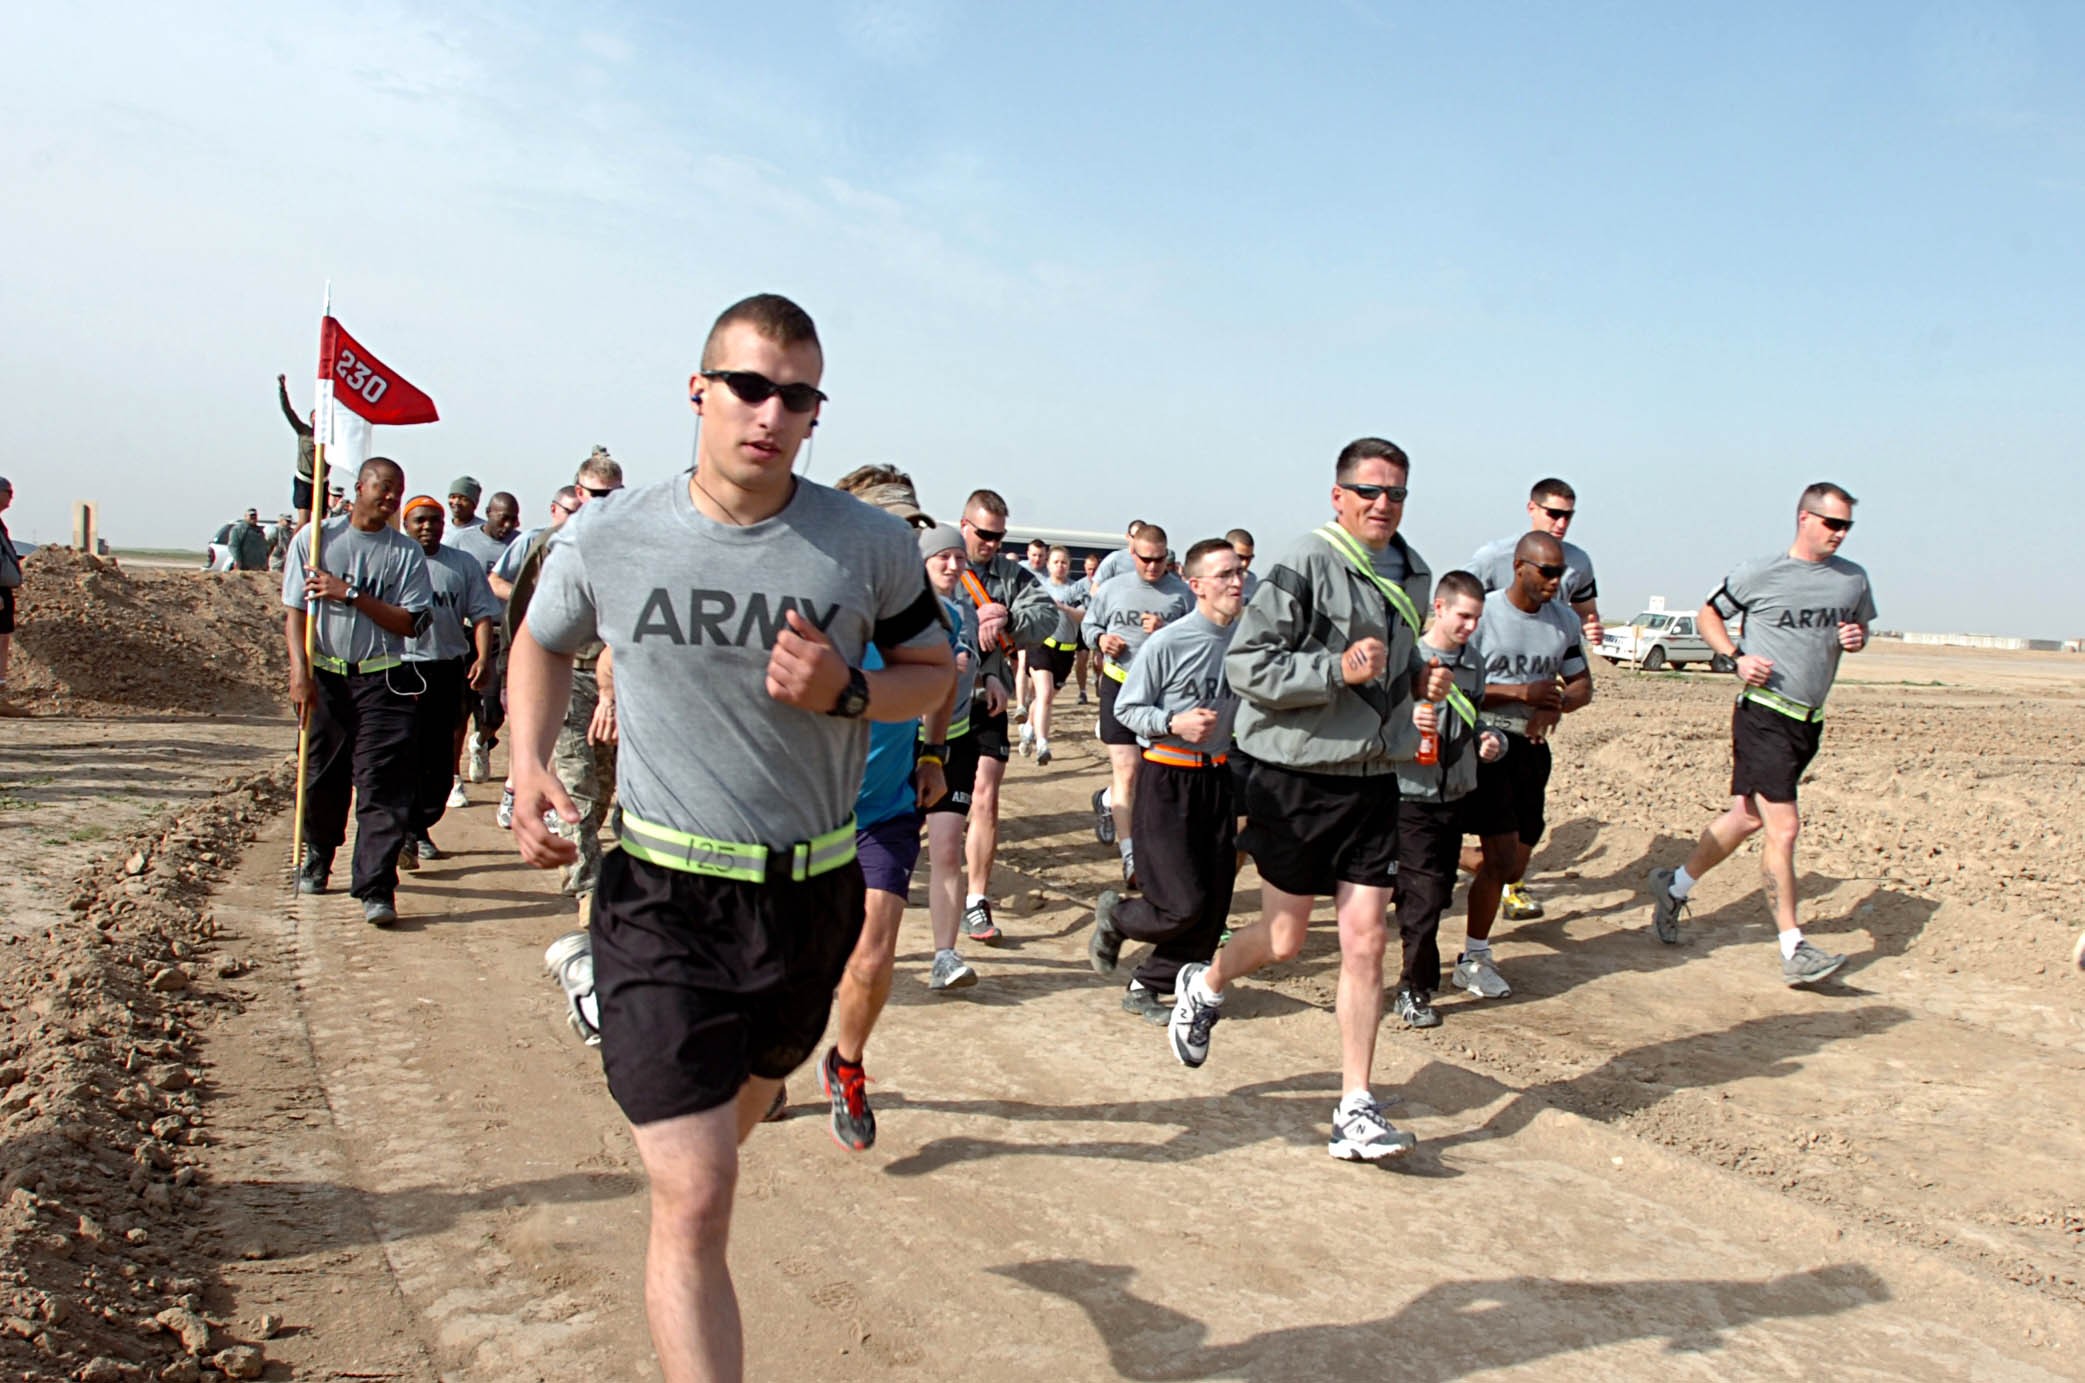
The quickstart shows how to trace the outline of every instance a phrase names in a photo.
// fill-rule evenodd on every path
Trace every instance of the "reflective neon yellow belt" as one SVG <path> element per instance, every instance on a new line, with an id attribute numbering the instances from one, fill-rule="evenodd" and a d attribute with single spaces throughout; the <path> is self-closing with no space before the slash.
<path id="1" fill-rule="evenodd" d="M 1102 671 L 1109 678 L 1118 683 L 1125 683 L 1127 674 L 1125 670 L 1115 663 L 1111 657 L 1103 662 Z"/>
<path id="2" fill-rule="evenodd" d="M 634 857 L 662 867 L 701 875 L 755 883 L 768 882 L 770 866 L 786 851 L 790 859 L 790 880 L 799 882 L 831 872 L 856 859 L 856 825 L 853 817 L 832 831 L 785 848 L 730 842 L 684 833 L 644 821 L 624 811 L 620 830 L 621 847 Z"/>
<path id="3" fill-rule="evenodd" d="M 1758 705 L 1794 720 L 1806 723 L 1821 722 L 1824 717 L 1822 707 L 1814 707 L 1760 687 L 1748 687 L 1739 693 L 1738 701 Z"/>
<path id="4" fill-rule="evenodd" d="M 1045 647 L 1052 650 L 1061 651 L 1072 651 L 1076 649 L 1077 645 L 1076 641 L 1061 641 L 1051 637 L 1044 640 Z"/>
<path id="5" fill-rule="evenodd" d="M 402 659 L 395 656 L 382 656 L 355 663 L 330 655 L 314 652 L 311 660 L 314 667 L 340 675 L 363 674 L 383 671 L 402 665 Z"/>

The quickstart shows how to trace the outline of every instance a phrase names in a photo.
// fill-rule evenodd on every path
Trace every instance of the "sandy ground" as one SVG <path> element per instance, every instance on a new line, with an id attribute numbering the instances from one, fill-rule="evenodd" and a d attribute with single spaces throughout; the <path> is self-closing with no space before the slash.
<path id="1" fill-rule="evenodd" d="M 865 1155 L 834 1146 L 810 1074 L 793 1082 L 793 1118 L 757 1133 L 745 1156 L 734 1249 L 755 1378 L 1267 1378 L 1579 1374 L 1594 1377 L 2076 1378 L 2085 1337 L 2084 982 L 2067 963 L 2085 848 L 2067 810 L 2080 780 L 2085 682 L 2061 662 L 1902 649 L 1850 664 L 1806 798 L 1803 917 L 1814 939 L 1854 956 L 1839 984 L 1785 989 L 1749 851 L 1702 884 L 1685 946 L 1666 949 L 1646 935 L 1643 871 L 1676 859 L 1723 794 L 1728 682 L 1602 671 L 1598 701 L 1566 727 L 1535 886 L 1549 912 L 1498 937 L 1511 1000 L 1442 999 L 1445 1026 L 1421 1035 L 1386 1023 L 1377 1068 L 1422 1148 L 1394 1171 L 1335 1163 L 1322 1150 L 1334 1089 L 1333 936 L 1237 991 L 1207 1067 L 1186 1072 L 1084 961 L 1091 899 L 1114 871 L 1083 806 L 1100 770 L 1068 709 L 1056 765 L 1014 764 L 999 894 L 1038 895 L 965 997 L 929 996 L 924 910 L 907 913 L 895 997 L 868 1052 L 882 1139 Z M 408 882 L 396 932 L 366 930 L 345 897 L 292 901 L 286 886 L 288 821 L 275 817 L 210 901 L 216 934 L 250 969 L 198 984 L 214 1009 L 196 1057 L 207 1116 L 189 1261 L 209 1313 L 231 1325 L 276 1315 L 271 1378 L 554 1379 L 654 1377 L 639 1299 L 645 1208 L 641 1172 L 592 1055 L 570 1036 L 539 955 L 573 916 L 491 822 L 492 785 L 436 833 L 454 855 Z M 13 721 L 0 726 L 7 753 L 50 737 L 144 763 L 150 738 L 196 744 L 199 728 Z M 29 827 L 0 811 L 18 849 L 60 851 L 64 776 L 52 772 Z M 281 736 L 208 726 L 226 757 Z"/>

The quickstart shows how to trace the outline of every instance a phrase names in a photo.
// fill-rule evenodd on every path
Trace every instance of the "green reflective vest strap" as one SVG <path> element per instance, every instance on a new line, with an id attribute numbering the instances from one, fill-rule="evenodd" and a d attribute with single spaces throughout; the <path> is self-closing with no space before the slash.
<path id="1" fill-rule="evenodd" d="M 754 883 L 767 881 L 771 847 L 701 837 L 647 822 L 625 811 L 620 834 L 621 845 L 630 855 L 661 867 L 708 876 Z M 835 830 L 792 847 L 791 879 L 800 881 L 829 872 L 855 859 L 855 824 L 852 818 Z"/>
<path id="2" fill-rule="evenodd" d="M 1315 532 L 1337 550 L 1358 573 L 1375 585 L 1416 636 L 1422 632 L 1422 622 L 1407 593 L 1397 584 L 1388 580 L 1375 571 L 1359 541 L 1335 523 L 1327 523 Z"/>
<path id="3" fill-rule="evenodd" d="M 1477 713 L 1476 708 L 1459 686 L 1451 685 L 1446 696 L 1447 702 L 1469 728 L 1476 729 Z"/>
<path id="4" fill-rule="evenodd" d="M 1823 718 L 1822 708 L 1814 707 L 1760 687 L 1748 687 L 1740 693 L 1739 700 L 1759 705 L 1787 717 L 1804 723 L 1821 722 Z"/>
<path id="5" fill-rule="evenodd" d="M 363 674 L 385 671 L 402 665 L 402 659 L 394 656 L 382 656 L 351 664 L 345 660 L 331 655 L 314 652 L 312 656 L 313 667 L 340 675 Z"/>

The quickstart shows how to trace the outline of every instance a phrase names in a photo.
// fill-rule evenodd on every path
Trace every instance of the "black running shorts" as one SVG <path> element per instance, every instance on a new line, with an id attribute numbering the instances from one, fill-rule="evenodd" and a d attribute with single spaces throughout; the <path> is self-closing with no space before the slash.
<path id="1" fill-rule="evenodd" d="M 1552 753 L 1546 742 L 1537 742 L 1506 730 L 1507 751 L 1499 760 L 1478 762 L 1478 786 L 1461 802 L 1463 832 L 1482 838 L 1513 836 L 1530 848 L 1540 843 L 1546 827 L 1546 791 L 1552 768 Z"/>
<path id="2" fill-rule="evenodd" d="M 1396 882 L 1399 799 L 1396 777 L 1387 774 L 1367 777 L 1318 774 L 1295 770 L 1256 760 L 1245 789 L 1244 813 L 1247 823 L 1238 843 L 1252 857 L 1262 878 L 1283 892 L 1301 896 L 1332 896 L 1340 882 L 1386 888 Z"/>
<path id="3" fill-rule="evenodd" d="M 1103 744 L 1113 747 L 1127 746 L 1135 749 L 1139 744 L 1138 737 L 1115 718 L 1113 709 L 1122 684 L 1103 672 L 1099 680 L 1098 736 Z"/>
<path id="4" fill-rule="evenodd" d="M 1073 673 L 1076 653 L 1076 648 L 1063 648 L 1047 647 L 1041 651 L 1042 667 L 1048 671 L 1057 687 L 1065 685 Z M 1031 669 L 1035 668 L 1035 660 L 1031 658 Z"/>
<path id="5" fill-rule="evenodd" d="M 971 803 L 979 755 L 975 721 L 971 730 L 947 743 L 948 757 L 944 767 L 944 777 L 948 791 L 933 804 L 922 809 L 925 815 L 944 813 L 967 816 Z"/>
<path id="6" fill-rule="evenodd" d="M 1733 764 L 1731 791 L 1737 797 L 1757 796 L 1776 803 L 1795 803 L 1802 775 L 1819 750 L 1823 726 L 1821 721 L 1801 722 L 1766 707 L 1742 700 L 1734 706 L 1732 722 Z"/>
<path id="7" fill-rule="evenodd" d="M 16 610 L 15 587 L 0 587 L 0 634 L 14 634 L 16 626 Z"/>
<path id="8" fill-rule="evenodd" d="M 1009 719 L 1007 712 L 1003 708 L 998 714 L 991 716 L 978 714 L 974 709 L 971 722 L 971 734 L 974 738 L 977 758 L 992 758 L 1004 763 L 1010 758 Z"/>
<path id="9" fill-rule="evenodd" d="M 748 1077 L 783 1078 L 810 1057 L 825 1030 L 835 987 L 863 927 L 864 877 L 856 862 L 801 883 L 788 880 L 786 858 L 779 881 L 754 883 L 714 878 L 653 865 L 618 849 L 604 856 L 590 927 L 605 1072 L 611 1094 L 632 1124 L 641 1125 L 705 1111 L 731 1102 Z"/>

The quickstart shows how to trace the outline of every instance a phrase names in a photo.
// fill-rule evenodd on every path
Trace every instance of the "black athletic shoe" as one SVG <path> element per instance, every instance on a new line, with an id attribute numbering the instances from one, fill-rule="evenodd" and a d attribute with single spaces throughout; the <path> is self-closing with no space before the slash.
<path id="1" fill-rule="evenodd" d="M 1096 789 L 1090 800 L 1095 817 L 1094 828 L 1097 840 L 1104 846 L 1112 846 L 1116 840 L 1116 829 L 1111 809 L 1105 804 L 1104 799 L 1107 789 Z"/>
<path id="2" fill-rule="evenodd" d="M 866 1097 L 866 1078 L 864 1068 L 858 1065 L 842 1065 L 835 1048 L 830 1048 L 819 1069 L 821 1086 L 831 1103 L 831 1132 L 841 1147 L 855 1151 L 866 1150 L 874 1145 L 876 1134 L 875 1118 Z"/>
<path id="3" fill-rule="evenodd" d="M 1430 1028 L 1439 1026 L 1442 1020 L 1431 1004 L 1431 995 L 1405 986 L 1399 986 L 1394 999 L 1394 1011 L 1408 1028 Z"/>
<path id="4" fill-rule="evenodd" d="M 1002 934 L 994 922 L 989 900 L 981 899 L 975 903 L 966 905 L 963 915 L 964 935 L 969 939 L 984 944 L 995 943 Z"/>
<path id="5" fill-rule="evenodd" d="M 1114 928 L 1112 914 L 1121 901 L 1119 893 L 1108 889 L 1100 895 L 1095 912 L 1094 926 L 1089 941 L 1089 959 L 1096 973 L 1106 975 L 1114 973 L 1117 968 L 1124 937 Z"/>
<path id="6" fill-rule="evenodd" d="M 1126 987 L 1120 1004 L 1125 1012 L 1137 1016 L 1154 1025 L 1163 1026 L 1169 1024 L 1174 1004 L 1170 998 L 1157 994 L 1137 980 L 1131 980 Z"/>
<path id="7" fill-rule="evenodd" d="M 385 895 L 375 895 L 363 900 L 363 911 L 365 923 L 383 928 L 398 922 L 398 914 L 392 897 Z"/>
<path id="8" fill-rule="evenodd" d="M 424 862 L 435 862 L 444 858 L 444 852 L 437 847 L 426 834 L 422 834 L 409 842 L 409 847 L 415 850 L 419 861 Z"/>
<path id="9" fill-rule="evenodd" d="M 401 871 L 408 872 L 418 871 L 420 862 L 414 840 L 409 837 L 401 844 L 396 857 L 396 868 Z"/>
<path id="10" fill-rule="evenodd" d="M 317 895 L 326 893 L 329 882 L 332 857 L 329 852 L 322 852 L 315 847 L 307 846 L 302 864 L 296 875 L 296 889 L 299 894 Z"/>

